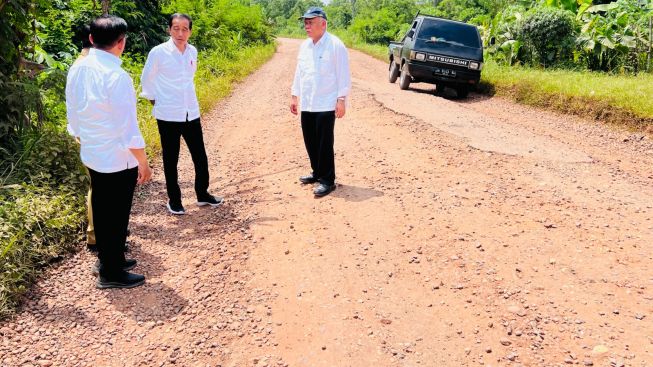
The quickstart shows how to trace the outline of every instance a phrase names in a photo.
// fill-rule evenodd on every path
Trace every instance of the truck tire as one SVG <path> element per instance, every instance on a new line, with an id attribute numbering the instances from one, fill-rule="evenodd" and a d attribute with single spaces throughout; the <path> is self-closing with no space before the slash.
<path id="1" fill-rule="evenodd" d="M 401 90 L 407 90 L 409 87 L 411 82 L 411 78 L 407 71 L 408 67 L 404 64 L 401 70 L 400 78 L 400 82 L 399 85 Z"/>
<path id="2" fill-rule="evenodd" d="M 461 86 L 456 88 L 456 93 L 458 98 L 463 99 L 467 97 L 469 93 L 469 87 L 465 86 Z"/>
<path id="3" fill-rule="evenodd" d="M 399 75 L 399 69 L 397 65 L 394 61 L 391 61 L 389 67 L 389 82 L 391 83 L 395 83 Z"/>

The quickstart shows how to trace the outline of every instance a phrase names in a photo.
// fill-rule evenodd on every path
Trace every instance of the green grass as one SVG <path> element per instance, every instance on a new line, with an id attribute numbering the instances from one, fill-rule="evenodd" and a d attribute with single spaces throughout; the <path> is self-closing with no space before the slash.
<path id="1" fill-rule="evenodd" d="M 332 32 L 341 39 L 345 43 L 347 47 L 352 48 L 367 54 L 379 60 L 386 62 L 388 61 L 388 45 L 370 44 L 363 41 L 357 36 L 349 32 L 337 30 Z"/>
<path id="2" fill-rule="evenodd" d="M 206 55 L 199 61 L 199 69 L 196 78 L 196 87 L 201 111 L 206 112 L 211 108 L 219 101 L 230 94 L 235 83 L 242 81 L 247 76 L 260 67 L 272 57 L 275 52 L 276 48 L 275 44 L 261 46 L 244 48 L 240 50 L 232 57 L 218 52 L 214 52 Z"/>
<path id="3" fill-rule="evenodd" d="M 521 103 L 537 106 L 597 119 L 626 126 L 640 131 L 653 132 L 653 74 L 628 75 L 611 75 L 603 73 L 562 70 L 545 70 L 522 67 L 511 67 L 498 65 L 492 62 L 487 62 L 482 73 L 482 91 L 510 97 Z"/>

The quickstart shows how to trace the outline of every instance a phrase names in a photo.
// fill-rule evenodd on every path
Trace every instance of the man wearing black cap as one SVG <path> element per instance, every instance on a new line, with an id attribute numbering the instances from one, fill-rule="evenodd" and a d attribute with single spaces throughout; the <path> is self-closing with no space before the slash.
<path id="1" fill-rule="evenodd" d="M 334 138 L 335 119 L 344 117 L 346 108 L 346 100 L 351 88 L 351 81 L 347 49 L 339 38 L 327 32 L 327 16 L 320 7 L 310 7 L 301 18 L 308 37 L 300 46 L 291 94 L 290 111 L 296 115 L 301 109 L 301 121 L 304 140 L 313 173 L 299 178 L 302 184 L 318 183 L 313 192 L 316 197 L 325 196 L 335 189 Z"/>

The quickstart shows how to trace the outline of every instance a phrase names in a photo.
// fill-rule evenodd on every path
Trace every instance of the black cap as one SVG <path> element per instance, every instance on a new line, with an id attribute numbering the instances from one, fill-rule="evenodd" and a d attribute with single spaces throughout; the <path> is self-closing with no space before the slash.
<path id="1" fill-rule="evenodd" d="M 321 7 L 310 7 L 304 14 L 303 16 L 298 19 L 309 19 L 317 17 L 321 17 L 325 19 L 326 21 L 327 17 L 326 14 Z"/>

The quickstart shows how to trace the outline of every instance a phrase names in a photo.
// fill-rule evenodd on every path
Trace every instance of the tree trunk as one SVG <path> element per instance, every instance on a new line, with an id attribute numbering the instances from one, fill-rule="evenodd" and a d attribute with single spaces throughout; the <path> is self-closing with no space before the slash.
<path id="1" fill-rule="evenodd" d="M 111 5 L 111 1 L 109 0 L 102 0 L 102 9 L 103 15 L 108 15 L 110 10 Z"/>
<path id="2" fill-rule="evenodd" d="M 646 58 L 646 71 L 651 71 L 651 44 L 653 41 L 653 17 L 649 16 L 648 19 L 648 55 Z"/>

